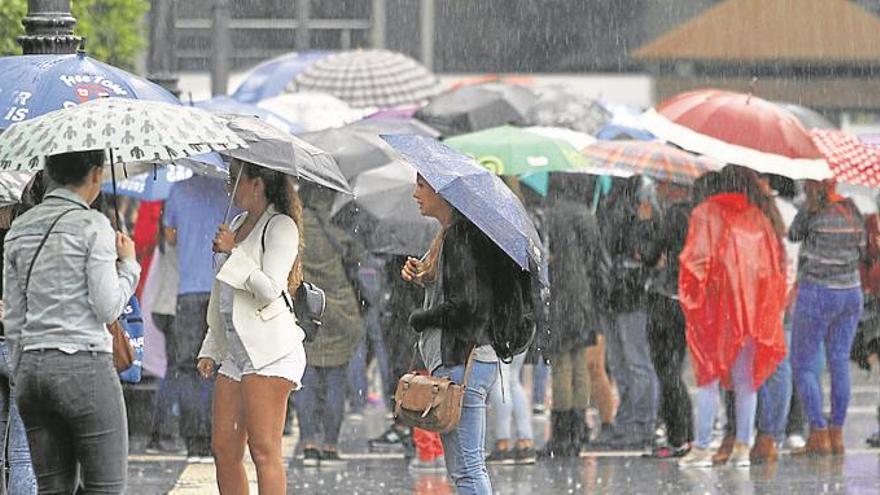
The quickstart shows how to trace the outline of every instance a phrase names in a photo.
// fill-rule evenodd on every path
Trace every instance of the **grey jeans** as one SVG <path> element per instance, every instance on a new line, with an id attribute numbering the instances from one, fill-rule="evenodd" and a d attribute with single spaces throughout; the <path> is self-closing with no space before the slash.
<path id="1" fill-rule="evenodd" d="M 82 492 L 90 494 L 119 494 L 125 491 L 127 470 L 128 438 L 125 406 L 120 382 L 109 353 L 81 352 L 70 354 L 55 350 L 23 352 L 15 377 L 18 402 L 26 428 L 40 494 L 73 494 L 78 484 L 82 484 Z"/>
<path id="2" fill-rule="evenodd" d="M 606 360 L 612 379 L 616 382 L 620 398 L 620 403 L 615 419 L 615 426 L 625 429 L 636 426 L 640 432 L 653 431 L 657 413 L 658 383 L 650 354 L 650 348 L 647 336 L 647 317 L 644 311 L 614 314 L 604 326 L 606 338 Z"/>

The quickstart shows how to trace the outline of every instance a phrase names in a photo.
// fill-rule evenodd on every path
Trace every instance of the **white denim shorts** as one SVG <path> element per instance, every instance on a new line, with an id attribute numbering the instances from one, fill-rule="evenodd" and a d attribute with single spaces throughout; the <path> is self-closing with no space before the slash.
<path id="1" fill-rule="evenodd" d="M 295 391 L 300 388 L 305 368 L 306 358 L 303 346 L 299 344 L 288 354 L 260 368 L 255 368 L 237 333 L 233 328 L 230 320 L 227 324 L 227 352 L 220 365 L 217 373 L 239 383 L 244 375 L 253 374 L 268 377 L 280 377 L 293 383 Z"/>

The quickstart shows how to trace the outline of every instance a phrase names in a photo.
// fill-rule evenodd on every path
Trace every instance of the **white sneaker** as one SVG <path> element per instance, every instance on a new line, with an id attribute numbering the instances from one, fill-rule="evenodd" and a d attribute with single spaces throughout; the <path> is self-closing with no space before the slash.
<path id="1" fill-rule="evenodd" d="M 415 456 L 409 464 L 409 469 L 416 471 L 428 471 L 432 472 L 445 471 L 445 460 L 442 456 L 430 461 L 425 461 Z"/>
<path id="2" fill-rule="evenodd" d="M 702 448 L 694 446 L 687 455 L 678 460 L 678 466 L 681 468 L 709 468 L 713 466 L 712 457 L 713 454 L 711 449 L 707 448 Z"/>
<path id="3" fill-rule="evenodd" d="M 798 449 L 805 447 L 806 443 L 805 439 L 802 435 L 796 434 L 792 434 L 785 439 L 783 446 L 784 448 L 793 450 Z"/>

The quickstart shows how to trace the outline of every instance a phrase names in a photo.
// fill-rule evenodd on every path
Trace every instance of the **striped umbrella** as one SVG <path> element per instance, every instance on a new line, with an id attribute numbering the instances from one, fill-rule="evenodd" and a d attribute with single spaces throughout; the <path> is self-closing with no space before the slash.
<path id="1" fill-rule="evenodd" d="M 637 175 L 644 175 L 663 181 L 685 184 L 692 184 L 695 179 L 709 171 L 722 169 L 723 164 L 707 157 L 695 155 L 658 141 L 600 141 L 583 149 L 583 154 L 597 166 L 606 169 L 615 169 Z"/>
<path id="2" fill-rule="evenodd" d="M 846 132 L 835 130 L 813 129 L 810 134 L 813 141 L 828 163 L 837 180 L 841 182 L 875 188 L 880 186 L 880 148 Z"/>
<path id="3" fill-rule="evenodd" d="M 441 88 L 436 77 L 423 66 L 414 60 L 402 54 L 385 50 L 357 50 L 343 52 L 319 60 L 313 63 L 294 79 L 296 91 L 316 91 L 329 93 L 357 108 L 370 107 L 388 107 L 420 103 L 438 94 Z"/>

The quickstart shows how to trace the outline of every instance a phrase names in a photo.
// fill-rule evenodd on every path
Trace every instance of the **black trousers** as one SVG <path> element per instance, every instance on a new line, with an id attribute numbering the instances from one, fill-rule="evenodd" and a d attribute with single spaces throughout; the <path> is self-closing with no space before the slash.
<path id="1" fill-rule="evenodd" d="M 685 332 L 685 320 L 678 301 L 658 294 L 650 294 L 648 298 L 648 337 L 653 365 L 659 382 L 660 392 L 660 400 L 658 416 L 666 425 L 669 444 L 673 446 L 679 446 L 694 439 L 693 414 L 692 404 L 682 375 L 687 346 Z"/>

